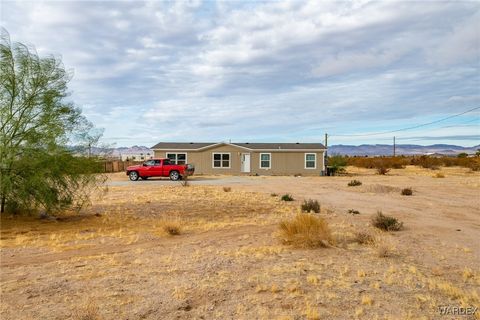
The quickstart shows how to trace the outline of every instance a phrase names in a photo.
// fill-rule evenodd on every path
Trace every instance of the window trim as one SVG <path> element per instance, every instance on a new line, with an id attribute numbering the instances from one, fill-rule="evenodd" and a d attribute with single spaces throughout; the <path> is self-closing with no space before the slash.
<path id="1" fill-rule="evenodd" d="M 212 168 L 215 169 L 231 169 L 231 163 L 232 159 L 231 154 L 230 152 L 212 152 Z M 224 162 L 222 155 L 220 161 L 221 162 L 221 166 L 219 167 L 215 167 L 214 164 L 214 155 L 216 154 L 221 154 L 219 155 L 228 154 L 229 156 L 229 166 L 227 167 L 223 167 L 223 160 Z"/>
<path id="2" fill-rule="evenodd" d="M 308 170 L 315 170 L 317 167 L 317 154 L 315 153 L 305 153 L 304 156 L 304 168 Z M 309 155 L 314 155 L 315 159 L 316 160 L 308 160 L 309 162 L 314 161 L 314 167 L 307 167 L 307 156 Z"/>
<path id="3" fill-rule="evenodd" d="M 273 154 L 269 153 L 261 152 L 263 153 L 259 153 L 259 168 L 262 169 L 267 170 L 271 169 L 272 161 L 272 155 Z M 268 159 L 269 166 L 267 167 L 262 167 L 262 155 L 269 155 L 269 161 Z M 264 161 L 266 161 L 265 159 Z"/>
<path id="4" fill-rule="evenodd" d="M 167 156 L 170 154 L 174 154 L 176 155 L 175 162 L 175 163 L 173 164 L 178 165 L 178 154 L 185 154 L 185 164 L 189 163 L 188 162 L 188 153 L 186 152 L 166 152 L 165 155 L 166 158 L 172 160 Z"/>

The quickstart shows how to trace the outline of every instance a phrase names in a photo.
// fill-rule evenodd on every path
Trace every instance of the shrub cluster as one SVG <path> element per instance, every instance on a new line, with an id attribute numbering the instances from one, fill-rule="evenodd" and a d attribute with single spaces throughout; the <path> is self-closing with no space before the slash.
<path id="1" fill-rule="evenodd" d="M 343 157 L 348 166 L 353 166 L 372 169 L 384 168 L 389 169 L 389 168 L 398 169 L 405 168 L 405 166 L 410 165 L 420 166 L 424 168 L 436 169 L 442 166 L 448 167 L 457 166 L 469 168 L 474 171 L 480 171 L 480 157 L 450 157 L 446 156 L 442 157 L 432 157 L 424 155 L 422 156 L 409 156 L 387 157 Z"/>
<path id="2" fill-rule="evenodd" d="M 348 184 L 348 186 L 358 186 L 362 185 L 362 182 L 358 180 L 351 180 Z"/>
<path id="3" fill-rule="evenodd" d="M 288 194 L 284 194 L 281 198 L 282 201 L 293 201 L 294 199 L 292 195 Z"/>
<path id="4" fill-rule="evenodd" d="M 413 195 L 413 191 L 412 188 L 404 188 L 403 190 L 402 188 L 401 195 L 407 196 L 409 196 Z"/>
<path id="5" fill-rule="evenodd" d="M 306 200 L 304 200 L 303 205 L 302 203 L 301 208 L 302 212 L 306 212 L 311 213 L 309 212 L 319 213 L 321 208 L 319 202 L 316 200 L 309 199 L 308 201 Z"/>
<path id="6" fill-rule="evenodd" d="M 378 211 L 376 217 L 375 215 L 372 219 L 372 223 L 375 227 L 385 231 L 398 231 L 402 229 L 403 227 L 403 223 L 398 221 L 396 218 L 389 216 L 384 215 L 381 211 Z"/>

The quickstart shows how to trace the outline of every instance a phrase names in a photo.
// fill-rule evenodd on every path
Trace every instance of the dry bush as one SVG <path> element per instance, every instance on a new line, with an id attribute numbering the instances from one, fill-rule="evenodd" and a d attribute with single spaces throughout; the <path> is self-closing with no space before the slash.
<path id="1" fill-rule="evenodd" d="M 91 301 L 85 305 L 74 312 L 73 317 L 73 319 L 78 320 L 101 320 L 102 318 L 99 313 L 99 309 L 95 302 Z"/>
<path id="2" fill-rule="evenodd" d="M 315 213 L 319 213 L 321 208 L 319 202 L 316 200 L 310 199 L 307 201 L 308 200 L 304 200 L 303 205 L 302 203 L 301 208 L 302 212 L 307 212 L 309 213 L 313 211 Z"/>
<path id="3" fill-rule="evenodd" d="M 401 195 L 407 196 L 409 196 L 413 195 L 413 191 L 412 188 L 404 188 L 403 190 L 402 188 Z"/>
<path id="4" fill-rule="evenodd" d="M 386 175 L 390 170 L 389 168 L 382 166 L 380 166 L 376 168 L 377 174 L 382 175 Z"/>
<path id="5" fill-rule="evenodd" d="M 223 191 L 226 192 L 230 192 L 231 191 L 231 187 L 223 187 Z"/>
<path id="6" fill-rule="evenodd" d="M 375 215 L 372 219 L 372 225 L 382 230 L 387 231 L 398 231 L 402 229 L 403 227 L 403 223 L 399 222 L 396 218 L 389 216 L 384 215 L 381 211 L 378 211 L 376 217 Z"/>
<path id="7" fill-rule="evenodd" d="M 161 223 L 161 227 L 163 231 L 169 235 L 173 235 L 172 236 L 181 234 L 181 226 L 179 222 L 175 221 L 162 221 Z"/>
<path id="8" fill-rule="evenodd" d="M 299 247 L 307 247 L 311 248 L 316 247 L 327 247 L 334 242 L 330 230 L 326 221 L 320 217 L 315 216 L 311 214 L 300 213 L 291 220 L 282 221 L 280 224 L 280 237 L 283 243 Z"/>
<path id="9" fill-rule="evenodd" d="M 376 240 L 374 236 L 368 231 L 358 231 L 354 233 L 354 241 L 360 244 L 367 245 L 372 245 L 376 243 Z"/>
<path id="10" fill-rule="evenodd" d="M 348 212 L 349 214 L 356 215 L 361 213 L 357 210 L 353 209 L 349 209 Z"/>
<path id="11" fill-rule="evenodd" d="M 284 194 L 281 198 L 282 201 L 294 201 L 294 199 L 292 195 L 288 194 Z"/>
<path id="12" fill-rule="evenodd" d="M 445 175 L 444 174 L 439 172 L 440 173 L 437 173 L 432 177 L 437 178 L 445 178 Z"/>
<path id="13" fill-rule="evenodd" d="M 276 197 L 279 195 L 276 193 L 271 193 L 270 196 L 272 197 Z"/>
<path id="14" fill-rule="evenodd" d="M 358 186 L 362 185 L 362 182 L 358 180 L 351 180 L 348 184 L 348 186 Z"/>

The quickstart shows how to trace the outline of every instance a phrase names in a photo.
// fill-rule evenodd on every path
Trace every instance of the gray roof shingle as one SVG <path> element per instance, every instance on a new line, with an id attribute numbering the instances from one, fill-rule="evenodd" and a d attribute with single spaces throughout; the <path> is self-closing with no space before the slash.
<path id="1" fill-rule="evenodd" d="M 325 149 L 324 145 L 320 143 L 225 143 L 227 144 L 239 146 L 255 150 L 280 150 L 284 149 L 293 150 Z M 194 149 L 198 149 L 213 145 L 220 144 L 218 143 L 192 142 L 160 142 L 153 146 L 152 149 L 176 149 L 183 150 Z"/>

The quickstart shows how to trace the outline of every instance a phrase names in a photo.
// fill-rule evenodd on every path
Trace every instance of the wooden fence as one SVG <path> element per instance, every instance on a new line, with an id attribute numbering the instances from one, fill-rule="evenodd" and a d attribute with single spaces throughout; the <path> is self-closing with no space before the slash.
<path id="1" fill-rule="evenodd" d="M 142 164 L 143 162 L 130 161 L 112 160 L 105 160 L 103 164 L 104 172 L 109 173 L 126 171 L 127 166 Z"/>

